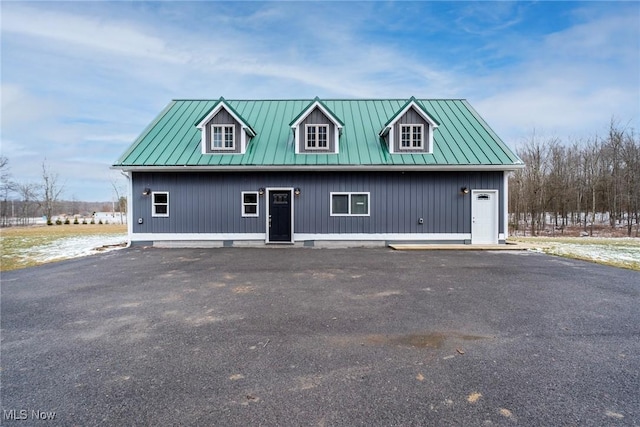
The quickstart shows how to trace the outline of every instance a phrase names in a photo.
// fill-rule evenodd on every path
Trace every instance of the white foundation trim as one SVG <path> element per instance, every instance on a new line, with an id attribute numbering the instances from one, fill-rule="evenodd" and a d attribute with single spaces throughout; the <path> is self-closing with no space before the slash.
<path id="1" fill-rule="evenodd" d="M 199 241 L 238 240 L 265 240 L 265 233 L 134 233 L 130 236 L 132 241 L 170 241 L 174 240 L 179 241 Z"/>
<path id="2" fill-rule="evenodd" d="M 367 234 L 363 233 L 339 234 L 316 234 L 294 233 L 294 241 L 315 240 L 351 240 L 360 241 L 383 240 L 470 240 L 472 234 L 468 233 L 375 233 Z"/>
<path id="3" fill-rule="evenodd" d="M 327 234 L 293 233 L 294 241 L 314 240 L 319 241 L 323 240 L 342 241 L 381 241 L 390 240 L 427 241 L 431 240 L 438 241 L 445 241 L 449 240 L 454 241 L 467 240 L 471 239 L 471 233 L 376 233 L 366 234 L 362 233 L 340 234 Z M 265 233 L 134 233 L 130 236 L 132 241 L 193 241 L 252 240 L 260 240 L 265 241 Z"/>

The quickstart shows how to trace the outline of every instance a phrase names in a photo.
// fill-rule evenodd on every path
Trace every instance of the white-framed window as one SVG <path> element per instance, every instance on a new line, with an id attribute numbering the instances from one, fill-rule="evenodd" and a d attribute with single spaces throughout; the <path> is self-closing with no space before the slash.
<path id="1" fill-rule="evenodd" d="M 331 192 L 330 195 L 331 216 L 370 216 L 370 193 L 354 192 Z"/>
<path id="2" fill-rule="evenodd" d="M 305 148 L 308 150 L 326 150 L 329 148 L 328 141 L 328 137 L 329 125 L 324 124 L 307 124 L 306 127 L 306 141 Z"/>
<path id="3" fill-rule="evenodd" d="M 231 124 L 212 124 L 211 127 L 211 133 L 210 150 L 235 150 L 235 125 Z"/>
<path id="4" fill-rule="evenodd" d="M 152 217 L 169 217 L 169 192 L 152 192 Z"/>
<path id="5" fill-rule="evenodd" d="M 259 217 L 259 212 L 258 208 L 259 204 L 259 193 L 255 191 L 241 193 L 242 201 L 242 217 Z"/>
<path id="6" fill-rule="evenodd" d="M 400 124 L 400 149 L 422 149 L 424 146 L 424 128 L 423 124 Z"/>

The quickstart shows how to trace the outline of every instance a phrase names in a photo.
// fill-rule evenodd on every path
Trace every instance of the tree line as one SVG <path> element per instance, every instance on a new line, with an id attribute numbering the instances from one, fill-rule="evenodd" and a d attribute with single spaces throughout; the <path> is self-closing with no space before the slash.
<path id="1" fill-rule="evenodd" d="M 543 139 L 534 136 L 516 152 L 525 164 L 525 168 L 512 173 L 509 180 L 509 225 L 512 233 L 528 233 L 535 235 L 548 228 L 563 231 L 566 226 L 577 226 L 592 236 L 595 222 L 603 222 L 612 228 L 624 227 L 627 235 L 638 237 L 640 224 L 640 140 L 634 132 L 622 128 L 612 120 L 606 136 L 567 144 L 557 138 Z"/>
<path id="2" fill-rule="evenodd" d="M 48 224 L 52 224 L 52 218 L 56 215 L 64 214 L 74 216 L 100 211 L 126 212 L 126 198 L 120 195 L 122 191 L 115 182 L 111 182 L 118 200 L 112 204 L 85 202 L 74 200 L 62 200 L 64 186 L 61 182 L 58 174 L 51 170 L 45 159 L 41 166 L 41 180 L 37 182 L 26 182 L 16 181 L 12 178 L 9 168 L 9 159 L 5 156 L 0 156 L 0 226 L 17 225 L 30 225 L 34 217 L 45 216 Z"/>

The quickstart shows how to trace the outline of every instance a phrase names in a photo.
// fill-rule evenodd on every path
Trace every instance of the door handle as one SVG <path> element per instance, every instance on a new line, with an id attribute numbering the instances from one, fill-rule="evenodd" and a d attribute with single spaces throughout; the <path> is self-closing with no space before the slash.
<path id="1" fill-rule="evenodd" d="M 272 219 L 270 214 L 269 216 L 268 219 L 268 225 L 270 229 L 271 227 Z"/>

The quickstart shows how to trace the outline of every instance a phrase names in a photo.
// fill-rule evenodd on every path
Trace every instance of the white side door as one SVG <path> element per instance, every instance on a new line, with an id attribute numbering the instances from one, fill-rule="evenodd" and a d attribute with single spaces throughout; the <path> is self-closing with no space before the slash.
<path id="1" fill-rule="evenodd" d="M 472 196 L 471 217 L 472 215 L 471 240 L 472 244 L 498 244 L 498 190 L 472 190 Z"/>

